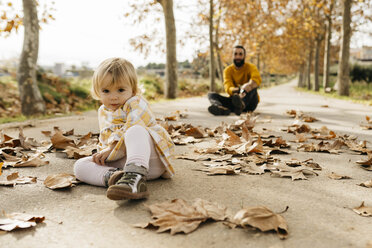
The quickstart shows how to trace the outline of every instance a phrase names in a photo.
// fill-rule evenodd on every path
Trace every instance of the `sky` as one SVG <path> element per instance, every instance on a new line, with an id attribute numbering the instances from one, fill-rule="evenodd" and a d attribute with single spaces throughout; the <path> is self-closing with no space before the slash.
<path id="1" fill-rule="evenodd" d="M 55 0 L 55 10 L 53 15 L 56 19 L 46 24 L 42 24 L 42 30 L 40 31 L 38 64 L 50 66 L 56 63 L 64 63 L 67 65 L 73 65 L 80 66 L 84 64 L 94 68 L 103 60 L 110 57 L 122 57 L 127 59 L 133 63 L 135 67 L 145 65 L 149 62 L 165 63 L 166 58 L 164 54 L 160 52 L 152 53 L 146 58 L 138 52 L 134 51 L 133 47 L 129 43 L 129 39 L 144 33 L 143 26 L 133 26 L 124 15 L 126 9 L 128 9 L 128 1 L 124 0 L 108 0 L 104 1 L 100 0 Z M 0 60 L 3 60 L 19 56 L 22 50 L 24 28 L 20 28 L 17 33 L 13 32 L 10 36 L 6 38 L 0 37 Z M 182 61 L 187 59 L 191 60 L 197 48 L 192 44 L 188 44 L 177 52 L 177 60 Z M 147 28 L 164 30 L 164 22 L 147 25 Z M 182 22 L 177 22 L 177 33 L 182 32 Z M 186 15 L 175 9 L 177 16 L 181 19 Z M 13 1 L 16 5 L 22 2 L 18 1 Z M 40 0 L 41 4 L 48 1 L 44 0 Z M 187 2 L 193 2 L 193 0 Z"/>
<path id="2" fill-rule="evenodd" d="M 127 18 L 123 16 L 128 7 L 128 0 L 55 0 L 53 16 L 57 19 L 46 24 L 42 24 L 42 29 L 40 32 L 38 64 L 44 66 L 52 66 L 56 63 L 63 63 L 67 65 L 74 65 L 78 66 L 85 65 L 94 68 L 103 60 L 110 57 L 122 57 L 127 59 L 133 63 L 135 67 L 142 66 L 150 62 L 165 63 L 166 59 L 164 53 L 158 52 L 149 54 L 147 58 L 142 54 L 134 50 L 128 41 L 132 38 L 154 29 L 164 32 L 164 24 L 162 21 L 158 23 L 145 23 L 145 25 L 138 26 L 132 25 L 128 18 L 135 18 L 136 15 L 131 15 Z M 5 60 L 19 56 L 21 52 L 23 43 L 23 26 L 17 33 L 13 32 L 8 38 L 0 37 L 0 60 Z M 184 34 L 188 26 L 186 24 L 192 22 L 196 17 L 192 10 L 197 0 L 177 0 L 173 1 L 190 7 L 186 10 L 182 11 L 176 7 L 174 8 L 176 20 L 178 40 Z M 177 57 L 178 61 L 191 60 L 196 54 L 197 49 L 207 49 L 209 45 L 207 41 L 201 47 L 193 42 L 187 42 L 184 47 L 177 47 Z M 360 36 L 353 36 L 351 43 L 351 47 L 359 47 L 363 45 L 367 45 L 372 46 L 372 39 Z M 17 0 L 12 2 L 21 10 L 21 1 Z M 38 0 L 42 5 L 51 0 Z"/>

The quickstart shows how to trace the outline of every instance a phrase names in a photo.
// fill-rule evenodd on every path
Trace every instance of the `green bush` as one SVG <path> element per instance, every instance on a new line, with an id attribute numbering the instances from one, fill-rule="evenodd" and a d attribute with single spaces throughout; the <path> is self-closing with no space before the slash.
<path id="1" fill-rule="evenodd" d="M 159 76 L 153 75 L 147 75 L 145 76 L 139 80 L 139 86 L 145 98 L 152 100 L 157 98 L 164 93 L 164 92 L 163 88 L 164 82 Z"/>
<path id="2" fill-rule="evenodd" d="M 70 87 L 69 90 L 77 96 L 81 98 L 87 99 L 90 95 L 90 91 L 86 88 L 83 87 L 79 85 L 74 85 Z"/>
<path id="3" fill-rule="evenodd" d="M 44 96 L 44 93 L 48 93 L 53 96 L 54 99 L 59 103 L 60 103 L 62 98 L 66 98 L 54 88 L 46 83 L 38 82 L 38 86 L 41 94 Z M 49 101 L 47 98 L 43 97 L 44 101 L 50 102 Z"/>

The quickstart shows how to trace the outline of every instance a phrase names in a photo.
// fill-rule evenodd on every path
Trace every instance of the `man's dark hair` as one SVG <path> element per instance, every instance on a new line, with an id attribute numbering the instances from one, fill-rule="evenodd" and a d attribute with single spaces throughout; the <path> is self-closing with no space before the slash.
<path id="1" fill-rule="evenodd" d="M 239 49 L 243 49 L 244 53 L 244 55 L 246 55 L 246 51 L 244 47 L 241 45 L 238 45 L 234 46 L 234 49 L 239 48 Z"/>

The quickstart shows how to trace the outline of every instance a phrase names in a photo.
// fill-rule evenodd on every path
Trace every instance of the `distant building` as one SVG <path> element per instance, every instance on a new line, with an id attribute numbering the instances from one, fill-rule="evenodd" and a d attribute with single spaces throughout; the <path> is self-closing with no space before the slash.
<path id="1" fill-rule="evenodd" d="M 355 49 L 351 49 L 350 53 L 352 58 L 357 61 L 362 61 L 360 62 L 367 61 L 372 61 L 372 46 L 364 46 L 361 48 Z"/>
<path id="2" fill-rule="evenodd" d="M 65 67 L 64 63 L 55 63 L 54 67 L 53 68 L 53 73 L 58 76 L 62 76 L 65 72 Z"/>

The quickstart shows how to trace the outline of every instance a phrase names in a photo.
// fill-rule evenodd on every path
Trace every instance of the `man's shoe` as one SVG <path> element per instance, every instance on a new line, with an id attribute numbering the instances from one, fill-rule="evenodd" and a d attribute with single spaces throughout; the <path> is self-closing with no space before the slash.
<path id="1" fill-rule="evenodd" d="M 211 114 L 216 115 L 229 115 L 231 111 L 227 108 L 219 105 L 212 105 L 208 107 L 208 110 Z"/>
<path id="2" fill-rule="evenodd" d="M 112 200 L 138 199 L 146 198 L 149 195 L 147 190 L 146 179 L 143 175 L 138 173 L 132 172 L 126 172 L 115 184 L 110 186 L 107 191 L 107 197 Z"/>
<path id="3" fill-rule="evenodd" d="M 245 107 L 245 105 L 240 96 L 238 95 L 233 95 L 232 98 L 232 104 L 234 108 L 234 113 L 239 116 L 242 112 Z"/>

